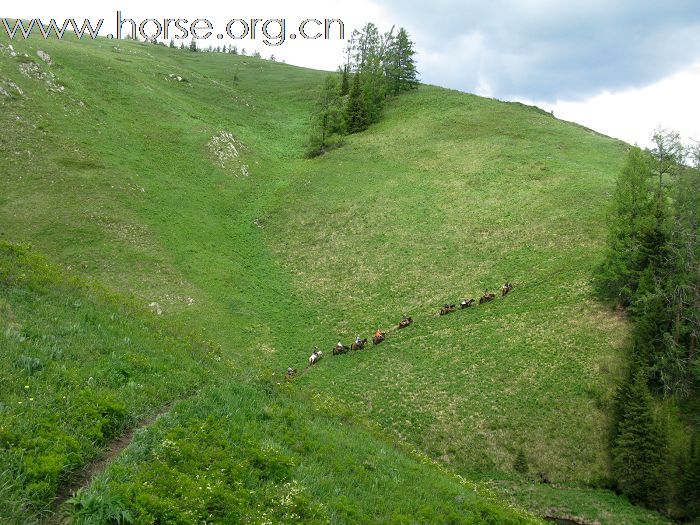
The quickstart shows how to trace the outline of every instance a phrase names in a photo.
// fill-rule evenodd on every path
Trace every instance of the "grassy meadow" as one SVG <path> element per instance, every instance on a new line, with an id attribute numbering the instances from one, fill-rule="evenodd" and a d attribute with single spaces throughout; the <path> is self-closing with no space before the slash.
<path id="1" fill-rule="evenodd" d="M 269 235 L 290 272 L 297 274 L 299 286 L 322 305 L 319 319 L 336 338 L 395 325 L 403 311 L 417 320 L 412 327 L 392 335 L 375 351 L 333 360 L 330 373 L 309 375 L 314 388 L 336 392 L 359 408 L 364 407 L 384 425 L 462 470 L 492 474 L 509 471 L 516 451 L 522 447 L 533 460 L 533 467 L 560 481 L 591 479 L 605 474 L 606 408 L 619 370 L 625 324 L 593 301 L 589 277 L 604 233 L 604 203 L 618 165 L 621 145 L 561 122 L 537 110 L 424 87 L 389 110 L 386 120 L 346 147 L 313 163 L 305 179 L 285 195 L 285 212 L 269 218 Z M 504 299 L 438 318 L 440 305 L 479 295 L 487 288 L 497 292 L 506 279 L 515 283 L 514 291 Z M 421 122 L 407 130 L 408 119 Z"/>
<path id="2" fill-rule="evenodd" d="M 606 523 L 662 523 L 660 516 L 634 507 L 605 489 L 609 475 L 607 444 L 612 395 L 623 372 L 627 322 L 592 298 L 591 272 L 602 251 L 607 205 L 627 146 L 533 108 L 427 86 L 388 102 L 384 120 L 318 159 L 304 159 L 309 113 L 324 73 L 242 56 L 194 53 L 129 41 L 14 41 L 0 40 L 0 106 L 0 240 L 26 242 L 49 258 L 55 275 L 40 291 L 16 282 L 0 284 L 3 425 L 15 436 L 57 414 L 64 388 L 77 397 L 91 391 L 85 380 L 105 376 L 102 392 L 120 408 L 112 430 L 93 440 L 86 428 L 71 426 L 71 440 L 38 503 L 48 504 L 58 485 L 99 454 L 108 439 L 179 398 L 171 413 L 137 434 L 135 441 L 78 499 L 73 511 L 128 509 L 136 523 L 187 523 L 189 507 L 200 520 L 357 523 L 517 523 L 533 520 L 511 504 L 538 514 L 573 515 Z M 395 326 L 404 312 L 416 322 L 376 347 L 332 358 L 332 344 Z M 509 296 L 440 318 L 439 306 L 498 289 L 507 279 L 516 285 Z M 17 401 L 24 399 L 29 372 L 16 364 L 24 354 L 45 364 L 29 376 L 42 410 L 19 423 Z M 327 355 L 291 383 L 281 380 L 287 365 L 303 369 L 315 344 Z M 202 496 L 188 506 L 183 496 L 200 490 L 196 475 L 204 476 L 224 506 Z M 33 498 L 22 480 L 0 491 L 7 504 Z M 73 348 L 66 372 L 45 348 Z M 9 273 L 18 271 L 15 262 L 5 260 L 18 249 L 7 245 L 2 253 Z M 512 465 L 521 450 L 529 470 L 520 474 Z M 2 455 L 21 449 L 16 438 L 3 442 Z M 136 367 L 128 337 L 146 363 Z M 49 66 L 35 54 L 39 48 L 53 57 Z M 132 393 L 130 383 L 153 386 Z"/>

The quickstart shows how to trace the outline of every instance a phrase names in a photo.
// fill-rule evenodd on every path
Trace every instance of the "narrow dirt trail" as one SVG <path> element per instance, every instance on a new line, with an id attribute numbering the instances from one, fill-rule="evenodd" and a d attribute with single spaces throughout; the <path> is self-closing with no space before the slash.
<path id="1" fill-rule="evenodd" d="M 53 512 L 47 523 L 49 525 L 62 523 L 60 512 L 60 507 L 80 489 L 89 486 L 95 478 L 99 474 L 127 447 L 131 444 L 136 433 L 140 430 L 150 426 L 162 417 L 169 413 L 172 407 L 172 402 L 161 409 L 158 413 L 143 420 L 137 425 L 127 430 L 120 436 L 111 442 L 104 450 L 100 457 L 85 466 L 81 472 L 74 479 L 69 482 L 64 484 L 59 490 L 53 504 Z"/>

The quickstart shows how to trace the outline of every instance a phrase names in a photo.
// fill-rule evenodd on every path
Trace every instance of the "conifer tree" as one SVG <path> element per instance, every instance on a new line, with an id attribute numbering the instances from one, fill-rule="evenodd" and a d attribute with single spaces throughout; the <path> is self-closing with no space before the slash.
<path id="1" fill-rule="evenodd" d="M 334 137 L 344 131 L 344 120 L 342 100 L 340 96 L 338 82 L 336 76 L 331 74 L 327 76 L 321 89 L 316 104 L 316 109 L 313 115 L 310 145 L 310 155 L 314 156 L 322 153 L 331 143 Z"/>
<path id="2" fill-rule="evenodd" d="M 666 452 L 666 438 L 654 417 L 651 394 L 648 389 L 646 376 L 643 367 L 636 367 L 625 384 L 619 389 L 617 398 L 619 418 L 612 448 L 612 469 L 618 488 L 633 502 L 657 509 L 665 500 L 666 492 L 665 470 Z"/>
<path id="3" fill-rule="evenodd" d="M 342 68 L 342 72 L 340 90 L 340 96 L 344 97 L 344 96 L 348 95 L 350 89 L 349 76 L 349 68 L 347 65 Z"/>
<path id="4" fill-rule="evenodd" d="M 415 52 L 413 48 L 414 43 L 411 41 L 407 32 L 404 28 L 401 27 L 396 37 L 392 39 L 387 54 L 385 69 L 388 81 L 388 89 L 391 94 L 396 95 L 402 92 L 417 88 L 418 84 L 418 73 L 416 68 L 414 56 Z"/>
<path id="5" fill-rule="evenodd" d="M 368 125 L 368 121 L 364 95 L 363 92 L 359 73 L 354 73 L 352 82 L 347 102 L 345 119 L 346 123 L 346 128 L 349 133 L 356 133 L 365 130 Z"/>
<path id="6" fill-rule="evenodd" d="M 680 501 L 689 518 L 700 518 L 700 439 L 695 437 L 691 441 L 690 451 L 689 451 L 687 463 L 685 467 L 680 494 Z"/>
<path id="7" fill-rule="evenodd" d="M 658 128 L 653 132 L 652 139 L 653 146 L 650 151 L 654 159 L 654 174 L 657 179 L 657 198 L 662 199 L 664 187 L 664 177 L 677 174 L 679 169 L 683 162 L 684 158 L 684 149 L 680 139 L 679 133 L 661 128 Z"/>
<path id="8" fill-rule="evenodd" d="M 624 306 L 630 305 L 636 291 L 644 266 L 643 255 L 640 250 L 642 236 L 652 221 L 653 205 L 649 182 L 652 175 L 651 162 L 649 155 L 638 148 L 633 148 L 629 153 L 622 171 L 618 178 L 613 200 L 613 206 L 610 214 L 608 240 L 603 263 L 599 269 L 597 283 L 599 291 L 605 296 L 614 297 Z"/>
<path id="9" fill-rule="evenodd" d="M 393 29 L 389 32 L 381 35 L 376 25 L 370 22 L 366 24 L 360 31 L 354 31 L 351 39 L 352 45 L 350 50 L 352 67 L 355 72 L 360 74 L 361 89 L 363 94 L 367 125 L 379 121 L 381 117 L 387 92 L 387 81 L 384 69 L 385 58 L 390 42 L 393 37 Z"/>
<path id="10" fill-rule="evenodd" d="M 367 121 L 368 124 L 376 123 L 381 119 L 385 103 L 387 93 L 386 88 L 386 79 L 383 74 L 383 70 L 378 60 L 375 62 L 376 58 L 372 58 L 370 63 L 373 65 L 365 67 L 365 72 L 360 74 L 361 88 L 363 95 Z"/>
<path id="11" fill-rule="evenodd" d="M 375 24 L 368 22 L 363 26 L 361 30 L 354 30 L 351 38 L 352 50 L 351 48 L 353 69 L 355 72 L 364 70 L 371 58 L 380 55 L 381 39 L 379 31 Z"/>

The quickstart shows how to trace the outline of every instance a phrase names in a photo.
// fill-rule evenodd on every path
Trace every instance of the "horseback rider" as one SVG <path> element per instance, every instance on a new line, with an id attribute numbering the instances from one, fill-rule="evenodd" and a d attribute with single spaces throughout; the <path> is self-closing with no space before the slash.
<path id="1" fill-rule="evenodd" d="M 362 340 L 360 336 L 361 335 L 357 335 L 355 341 L 356 344 L 359 345 L 362 343 Z"/>
<path id="2" fill-rule="evenodd" d="M 382 338 L 383 336 L 383 334 L 379 328 L 378 328 L 376 332 L 375 333 L 375 337 L 378 338 Z"/>
<path id="3" fill-rule="evenodd" d="M 337 349 L 342 350 L 343 348 L 342 342 L 339 341 L 336 346 Z"/>

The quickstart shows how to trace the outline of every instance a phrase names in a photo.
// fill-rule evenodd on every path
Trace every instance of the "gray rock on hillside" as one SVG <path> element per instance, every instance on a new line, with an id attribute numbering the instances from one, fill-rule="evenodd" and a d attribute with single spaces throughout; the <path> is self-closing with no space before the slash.
<path id="1" fill-rule="evenodd" d="M 54 64 L 49 54 L 45 52 L 42 50 L 37 50 L 37 53 L 38 57 L 50 66 Z"/>
<path id="2" fill-rule="evenodd" d="M 24 94 L 21 88 L 13 81 L 0 78 L 0 96 L 4 97 L 11 98 L 15 96 L 21 96 Z"/>

